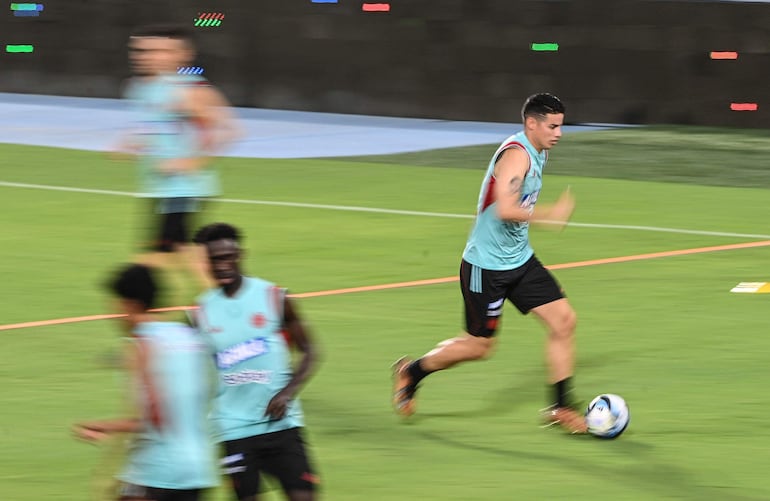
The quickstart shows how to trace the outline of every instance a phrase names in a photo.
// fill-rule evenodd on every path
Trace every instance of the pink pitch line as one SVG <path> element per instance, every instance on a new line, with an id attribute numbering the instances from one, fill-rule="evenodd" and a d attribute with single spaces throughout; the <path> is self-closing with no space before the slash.
<path id="1" fill-rule="evenodd" d="M 735 250 L 770 246 L 770 240 L 760 241 L 658 252 L 574 262 L 546 266 L 551 270 L 565 269 L 652 259 L 722 251 Z M 367 286 L 303 293 L 290 295 L 294 298 L 310 298 L 361 292 L 378 291 L 390 289 L 442 284 L 458 281 L 457 275 L 449 277 Z M 0 325 L 0 331 L 32 327 L 47 326 L 79 322 L 119 318 L 124 315 L 116 314 L 94 315 L 37 321 L 4 325 Z M 195 306 L 179 306 L 159 309 L 154 311 L 181 311 L 195 309 Z"/>

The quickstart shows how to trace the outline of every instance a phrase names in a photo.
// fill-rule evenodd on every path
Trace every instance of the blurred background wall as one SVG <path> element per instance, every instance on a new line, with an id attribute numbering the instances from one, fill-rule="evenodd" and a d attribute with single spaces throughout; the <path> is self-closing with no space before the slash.
<path id="1" fill-rule="evenodd" d="M 0 91 L 117 98 L 128 74 L 125 41 L 132 28 L 140 24 L 173 21 L 187 24 L 196 31 L 201 54 L 196 64 L 236 105 L 283 109 L 490 121 L 518 121 L 519 108 L 526 95 L 546 90 L 561 96 L 568 105 L 568 122 L 665 123 L 770 127 L 767 113 L 770 76 L 770 4 L 747 2 L 616 0 L 373 0 L 384 12 L 365 12 L 365 0 L 234 0 L 37 0 L 42 7 L 37 16 L 17 16 L 5 3 L 0 16 L 0 39 L 6 50 L 0 56 Z M 201 16 L 218 13 L 219 26 L 202 26 Z M 756 112 L 731 111 L 731 104 L 758 104 Z M 532 43 L 558 43 L 558 50 L 532 51 Z M 33 45 L 33 52 L 8 53 L 7 45 Z M 738 52 L 738 59 L 711 59 L 714 52 Z"/>

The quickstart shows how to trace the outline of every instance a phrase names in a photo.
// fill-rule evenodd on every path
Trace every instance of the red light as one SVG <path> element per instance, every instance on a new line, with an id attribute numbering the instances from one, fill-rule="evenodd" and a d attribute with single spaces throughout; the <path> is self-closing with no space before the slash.
<path id="1" fill-rule="evenodd" d="M 731 103 L 730 109 L 734 111 L 758 111 L 758 103 Z"/>
<path id="2" fill-rule="evenodd" d="M 386 3 L 364 3 L 362 6 L 362 10 L 366 12 L 390 12 L 390 4 Z"/>
<path id="3" fill-rule="evenodd" d="M 733 60 L 738 59 L 738 52 L 722 51 L 723 52 L 715 51 L 710 52 L 710 58 L 716 60 Z"/>

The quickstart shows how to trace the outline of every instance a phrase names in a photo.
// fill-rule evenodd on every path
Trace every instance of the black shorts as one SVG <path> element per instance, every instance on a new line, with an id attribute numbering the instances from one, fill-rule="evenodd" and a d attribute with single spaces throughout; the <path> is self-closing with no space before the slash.
<path id="1" fill-rule="evenodd" d="M 118 497 L 118 501 L 129 500 L 168 501 L 198 501 L 202 499 L 203 489 L 190 489 L 186 490 L 166 489 L 143 486 L 127 483 L 121 483 L 119 488 Z"/>
<path id="2" fill-rule="evenodd" d="M 221 460 L 224 471 L 230 478 L 238 499 L 254 496 L 260 492 L 261 482 L 261 473 L 265 473 L 277 479 L 285 492 L 315 490 L 318 483 L 318 478 L 311 467 L 300 427 L 291 429 L 224 442 L 226 457 Z"/>
<path id="3" fill-rule="evenodd" d="M 553 276 L 534 255 L 528 261 L 516 269 L 503 271 L 486 270 L 473 265 L 463 260 L 460 269 L 460 281 L 465 307 L 466 331 L 473 336 L 490 337 L 494 335 L 501 319 L 505 299 L 509 300 L 521 313 L 526 314 L 534 308 L 565 297 L 561 287 Z"/>
<path id="4" fill-rule="evenodd" d="M 185 244 L 190 242 L 192 238 L 192 232 L 198 227 L 198 217 L 203 201 L 197 198 L 156 198 L 150 199 L 151 219 L 150 237 L 147 250 L 162 252 L 173 252 L 179 244 Z"/>

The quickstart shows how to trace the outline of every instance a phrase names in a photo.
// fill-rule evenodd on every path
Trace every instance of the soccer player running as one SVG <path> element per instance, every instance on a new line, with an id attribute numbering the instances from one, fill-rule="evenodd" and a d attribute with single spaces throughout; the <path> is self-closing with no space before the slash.
<path id="1" fill-rule="evenodd" d="M 120 312 L 131 341 L 131 367 L 137 403 L 142 416 L 84 422 L 74 425 L 74 434 L 81 439 L 97 442 L 117 433 L 131 433 L 136 435 L 127 462 L 118 478 L 121 482 L 116 497 L 121 501 L 198 501 L 206 489 L 218 484 L 214 445 L 207 421 L 212 386 L 208 377 L 210 362 L 207 348 L 194 330 L 180 323 L 160 321 L 148 310 L 154 307 L 159 288 L 151 268 L 134 263 L 122 269 L 110 283 L 110 287 L 117 298 Z"/>
<path id="2" fill-rule="evenodd" d="M 558 98 L 549 94 L 537 94 L 527 98 L 522 110 L 524 130 L 506 139 L 493 155 L 481 186 L 476 219 L 464 251 L 460 271 L 460 282 L 465 305 L 466 329 L 462 335 L 439 343 L 436 348 L 414 361 L 404 357 L 394 363 L 394 406 L 399 414 L 410 417 L 415 411 L 415 394 L 421 381 L 431 373 L 449 368 L 461 362 L 483 359 L 491 354 L 506 298 L 523 314 L 533 313 L 547 328 L 546 355 L 553 395 L 552 405 L 543 413 L 548 423 L 558 423 L 573 433 L 585 433 L 586 427 L 583 416 L 572 408 L 569 396 L 574 366 L 574 335 L 576 315 L 558 283 L 536 257 L 530 245 L 528 233 L 530 222 L 544 221 L 562 226 L 569 220 L 574 208 L 574 200 L 569 191 L 565 191 L 555 204 L 546 207 L 536 204 L 542 185 L 542 172 L 550 150 L 561 137 L 565 108 Z"/>
<path id="3" fill-rule="evenodd" d="M 197 226 L 195 218 L 205 200 L 219 194 L 218 174 L 211 166 L 211 157 L 236 138 L 241 133 L 224 95 L 198 75 L 178 75 L 178 68 L 190 64 L 196 55 L 191 33 L 184 27 L 160 25 L 140 28 L 129 39 L 129 54 L 135 76 L 129 81 L 125 94 L 132 102 L 138 115 L 138 129 L 121 140 L 118 150 L 138 156 L 142 196 L 150 200 L 149 208 L 152 212 L 152 235 L 147 251 L 138 260 L 143 263 L 168 269 L 191 269 L 198 283 L 196 292 L 212 285 L 205 267 L 205 257 L 201 248 L 191 244 L 191 231 Z M 184 272 L 179 278 L 190 276 Z"/>
<path id="4" fill-rule="evenodd" d="M 216 223 L 203 228 L 195 235 L 195 241 L 205 245 L 212 275 L 218 286 L 202 295 L 199 300 L 198 327 L 214 354 L 218 371 L 219 387 L 211 415 L 215 428 L 215 438 L 224 444 L 225 456 L 222 461 L 225 472 L 230 475 L 235 493 L 240 501 L 256 501 L 261 487 L 261 474 L 266 473 L 277 478 L 290 501 L 311 501 L 316 499 L 317 477 L 310 463 L 303 437 L 304 417 L 297 396 L 298 391 L 314 370 L 317 358 L 316 347 L 285 290 L 267 281 L 242 275 L 240 237 L 238 230 L 228 224 Z M 294 368 L 290 356 L 290 346 L 300 353 Z"/>

